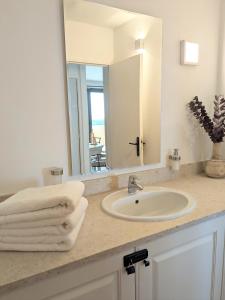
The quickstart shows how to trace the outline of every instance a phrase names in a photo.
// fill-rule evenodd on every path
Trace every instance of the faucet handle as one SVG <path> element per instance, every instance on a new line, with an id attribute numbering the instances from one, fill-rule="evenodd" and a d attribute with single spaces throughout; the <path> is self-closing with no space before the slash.
<path id="1" fill-rule="evenodd" d="M 138 177 L 135 175 L 130 175 L 129 178 L 129 183 L 136 183 L 137 180 L 138 182 Z"/>
<path id="2" fill-rule="evenodd" d="M 138 177 L 135 175 L 131 175 L 129 176 L 128 189 L 128 194 L 134 194 L 138 191 L 144 190 L 143 189 L 143 187 L 136 181 L 138 181 Z"/>

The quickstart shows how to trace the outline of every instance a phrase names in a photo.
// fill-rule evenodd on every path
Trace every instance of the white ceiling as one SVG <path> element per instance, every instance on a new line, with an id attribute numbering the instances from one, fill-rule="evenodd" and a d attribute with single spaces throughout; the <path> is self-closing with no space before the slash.
<path id="1" fill-rule="evenodd" d="M 120 26 L 125 23 L 129 21 L 137 16 L 137 14 L 129 12 L 119 9 L 110 7 L 95 3 L 82 0 L 64 0 L 64 4 L 65 18 L 67 20 L 83 22 L 88 23 L 94 25 L 106 27 L 110 28 L 114 28 Z"/>

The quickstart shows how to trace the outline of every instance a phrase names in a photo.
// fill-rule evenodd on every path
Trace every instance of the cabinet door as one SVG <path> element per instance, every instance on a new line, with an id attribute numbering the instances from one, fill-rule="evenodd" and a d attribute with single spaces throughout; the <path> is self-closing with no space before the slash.
<path id="1" fill-rule="evenodd" d="M 221 219 L 217 219 L 202 223 L 163 237 L 141 246 L 149 250 L 151 264 L 150 267 L 146 267 L 142 264 L 139 264 L 139 274 L 137 278 L 137 300 L 219 300 L 221 296 L 222 268 L 223 262 L 224 226 L 224 221 Z"/>
<path id="2" fill-rule="evenodd" d="M 0 295 L 0 300 L 16 300 L 14 299 L 33 300 L 135 300 L 135 273 L 128 276 L 123 266 L 123 256 L 135 250 L 133 248 L 128 252 L 117 255 L 110 256 L 104 259 L 100 259 L 98 262 L 88 263 L 83 266 L 78 268 L 74 268 L 74 270 L 66 271 L 45 279 L 18 289 L 10 293 L 9 292 L 4 295 Z"/>

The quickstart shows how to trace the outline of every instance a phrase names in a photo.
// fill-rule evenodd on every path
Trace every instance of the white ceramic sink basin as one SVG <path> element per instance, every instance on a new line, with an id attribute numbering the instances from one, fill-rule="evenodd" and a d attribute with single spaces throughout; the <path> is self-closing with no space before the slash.
<path id="1" fill-rule="evenodd" d="M 102 202 L 102 206 L 103 210 L 113 216 L 121 218 L 128 220 L 139 221 L 160 221 L 174 219 L 182 216 L 189 213 L 193 210 L 196 205 L 194 200 L 190 196 L 185 193 L 175 190 L 165 188 L 161 187 L 145 187 L 143 191 L 140 191 L 135 194 L 131 195 L 128 194 L 127 189 L 112 193 L 105 197 Z"/>

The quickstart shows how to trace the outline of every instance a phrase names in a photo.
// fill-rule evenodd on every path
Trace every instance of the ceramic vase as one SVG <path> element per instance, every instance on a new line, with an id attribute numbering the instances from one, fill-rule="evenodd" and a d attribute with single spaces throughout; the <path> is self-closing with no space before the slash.
<path id="1" fill-rule="evenodd" d="M 207 176 L 214 178 L 224 178 L 225 176 L 225 161 L 223 160 L 222 159 L 222 143 L 215 143 L 214 145 L 213 143 L 213 148 L 212 159 L 206 162 L 205 173 L 206 171 Z"/>

